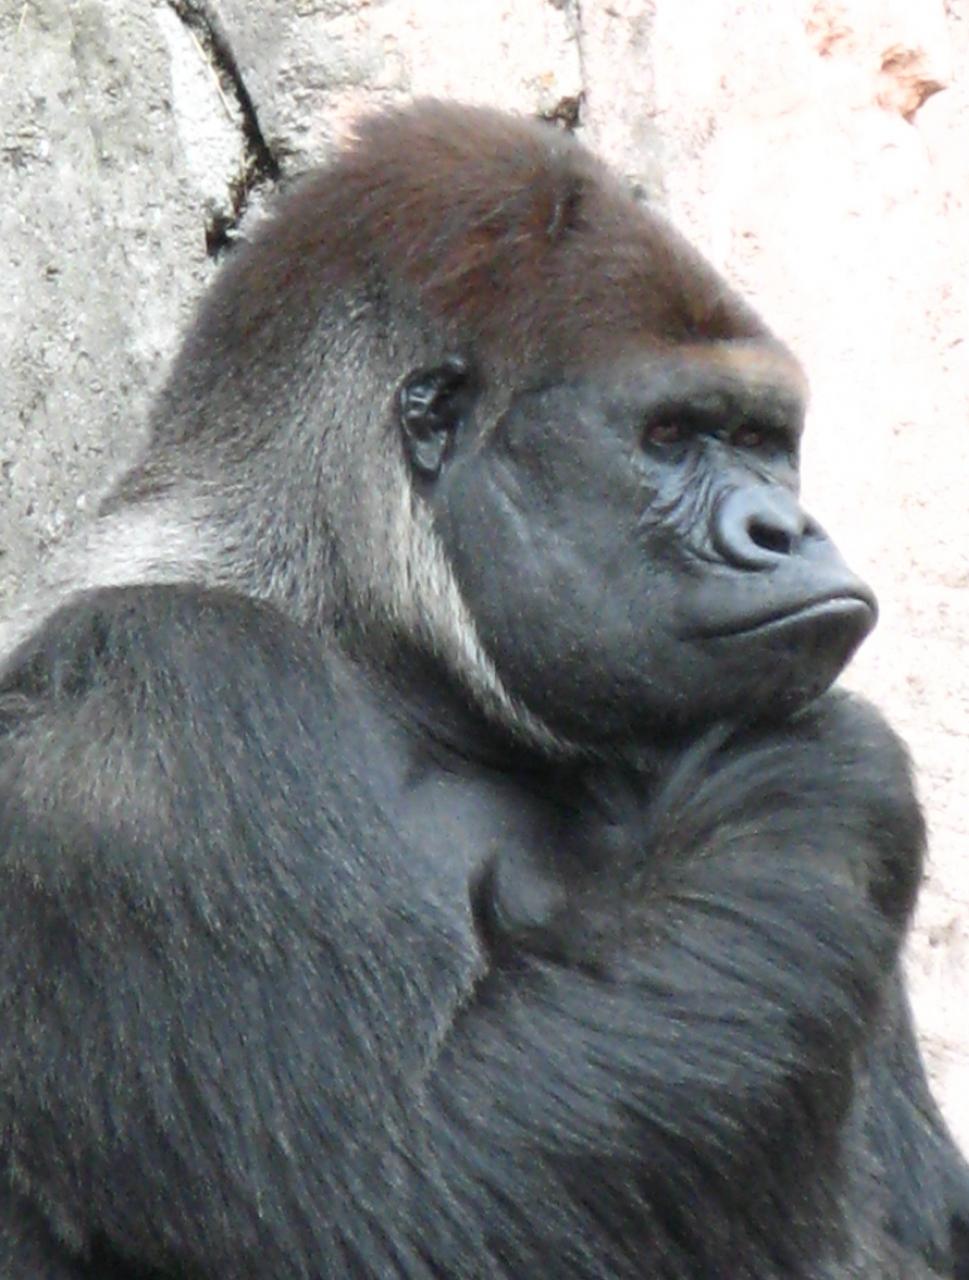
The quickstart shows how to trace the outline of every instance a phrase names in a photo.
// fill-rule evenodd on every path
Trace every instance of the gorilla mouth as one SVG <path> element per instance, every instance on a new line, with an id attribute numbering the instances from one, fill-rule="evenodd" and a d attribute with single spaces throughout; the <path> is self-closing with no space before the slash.
<path id="1" fill-rule="evenodd" d="M 873 595 L 856 592 L 831 595 L 807 602 L 799 601 L 791 605 L 782 605 L 756 616 L 747 614 L 727 624 L 701 628 L 695 634 L 702 639 L 726 639 L 749 635 L 767 638 L 792 636 L 803 629 L 835 627 L 839 632 L 857 635 L 857 644 L 872 630 L 877 620 L 877 606 Z"/>

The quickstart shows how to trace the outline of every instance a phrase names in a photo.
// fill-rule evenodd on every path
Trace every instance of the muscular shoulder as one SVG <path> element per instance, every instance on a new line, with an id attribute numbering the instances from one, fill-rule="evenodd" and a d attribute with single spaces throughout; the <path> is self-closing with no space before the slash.
<path id="1" fill-rule="evenodd" d="M 8 724 L 15 712 L 80 702 L 110 691 L 122 697 L 125 693 L 155 702 L 190 696 L 208 703 L 234 689 L 242 690 L 256 671 L 263 680 L 274 667 L 279 677 L 295 668 L 325 670 L 319 655 L 296 627 L 270 606 L 232 593 L 176 584 L 115 587 L 80 593 L 51 615 L 0 667 L 0 696 Z"/>
<path id="2" fill-rule="evenodd" d="M 154 858 L 192 857 L 200 843 L 257 838 L 248 827 L 272 812 L 272 803 L 256 807 L 250 797 L 274 795 L 284 779 L 295 799 L 310 786 L 315 761 L 334 731 L 328 661 L 309 639 L 271 607 L 241 597 L 184 586 L 141 586 L 105 589 L 81 595 L 54 614 L 9 659 L 0 676 L 0 822 L 8 869 L 22 856 L 41 874 L 46 859 L 59 874 L 97 858 L 149 866 Z"/>

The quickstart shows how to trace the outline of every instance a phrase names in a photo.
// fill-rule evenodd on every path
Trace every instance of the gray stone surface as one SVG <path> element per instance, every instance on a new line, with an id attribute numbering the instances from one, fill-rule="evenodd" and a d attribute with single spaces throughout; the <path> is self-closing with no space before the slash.
<path id="1" fill-rule="evenodd" d="M 226 198 L 229 180 L 241 162 L 238 130 L 223 108 L 210 68 L 170 9 L 142 0 L 36 0 L 14 5 L 7 1 L 0 14 L 0 56 L 6 71 L 0 83 L 0 274 L 0 347 L 4 352 L 0 397 L 0 599 L 19 583 L 28 566 L 68 532 L 136 439 L 149 393 L 155 387 L 194 297 L 210 270 L 205 251 L 205 222 Z"/>
<path id="2" fill-rule="evenodd" d="M 292 169 L 317 161 L 342 136 L 360 110 L 423 94 L 498 104 L 528 112 L 553 113 L 577 98 L 582 86 L 575 6 L 544 0 L 491 0 L 487 3 L 446 3 L 441 0 L 312 0 L 213 0 L 212 9 L 228 33 L 268 142 Z"/>
<path id="3" fill-rule="evenodd" d="M 884 620 L 850 676 L 886 707 L 913 744 L 933 828 L 933 862 L 910 964 L 927 1054 L 949 1116 L 969 1145 L 969 660 L 969 428 L 969 0 L 526 0 L 464 5 L 433 0 L 0 0 L 0 264 L 5 286 L 0 297 L 0 608 L 36 560 L 69 534 L 137 440 L 146 403 L 214 265 L 209 252 L 257 210 L 277 168 L 289 174 L 326 155 L 363 108 L 428 92 L 568 117 L 581 102 L 581 131 L 634 183 L 667 205 L 673 217 L 757 303 L 804 358 L 815 386 L 806 482 L 809 499 L 881 592 Z"/>

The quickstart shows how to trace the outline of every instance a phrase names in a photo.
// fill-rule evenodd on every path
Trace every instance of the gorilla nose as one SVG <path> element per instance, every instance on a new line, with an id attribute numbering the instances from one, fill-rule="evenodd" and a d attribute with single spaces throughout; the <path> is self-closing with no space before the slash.
<path id="1" fill-rule="evenodd" d="M 714 518 L 713 538 L 716 548 L 727 562 L 737 567 L 753 569 L 770 568 L 797 550 L 803 537 L 810 534 L 814 527 L 793 496 L 784 489 L 762 486 L 732 490 L 721 502 Z"/>

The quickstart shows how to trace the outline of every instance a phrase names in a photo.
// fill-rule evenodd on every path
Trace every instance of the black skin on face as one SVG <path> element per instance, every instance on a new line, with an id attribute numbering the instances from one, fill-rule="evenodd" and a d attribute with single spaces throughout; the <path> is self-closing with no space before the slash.
<path id="1" fill-rule="evenodd" d="M 797 502 L 797 447 L 804 393 L 798 366 L 706 263 L 569 137 L 498 112 L 427 102 L 362 123 L 358 143 L 285 197 L 277 214 L 233 253 L 194 323 L 153 416 L 148 444 L 91 531 L 95 562 L 0 655 L 0 1277 L 15 1280 L 969 1280 L 969 1177 L 925 1084 L 899 960 L 922 868 L 925 832 L 905 748 L 873 708 L 829 686 L 874 620 L 874 600 Z"/>
<path id="2" fill-rule="evenodd" d="M 830 685 L 875 622 L 875 601 L 870 589 L 847 568 L 830 539 L 797 504 L 798 448 L 803 419 L 803 391 L 797 366 L 780 350 L 763 343 L 742 342 L 670 355 L 646 350 L 580 376 L 521 392 L 494 426 L 476 432 L 470 417 L 472 369 L 435 399 L 419 447 L 426 451 L 428 433 L 437 441 L 434 473 L 421 471 L 422 489 L 486 649 L 511 687 L 533 712 L 560 732 L 587 742 L 639 741 L 719 719 L 747 720 L 794 711 Z M 424 390 L 458 369 L 456 360 L 424 374 Z M 414 412 L 402 424 L 411 458 L 417 449 Z"/>

